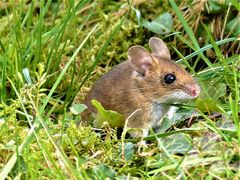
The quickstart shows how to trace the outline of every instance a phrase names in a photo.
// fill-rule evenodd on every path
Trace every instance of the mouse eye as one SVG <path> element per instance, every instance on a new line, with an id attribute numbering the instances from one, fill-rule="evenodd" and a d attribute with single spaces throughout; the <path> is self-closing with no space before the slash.
<path id="1" fill-rule="evenodd" d="M 176 76 L 172 74 L 167 74 L 164 78 L 164 82 L 167 84 L 171 84 L 176 80 Z"/>

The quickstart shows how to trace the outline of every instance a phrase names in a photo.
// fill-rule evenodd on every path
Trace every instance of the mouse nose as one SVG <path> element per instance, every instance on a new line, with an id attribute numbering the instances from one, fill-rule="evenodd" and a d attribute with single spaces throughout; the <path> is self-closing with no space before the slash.
<path id="1" fill-rule="evenodd" d="M 190 92 L 191 91 L 192 96 L 197 97 L 200 93 L 200 86 L 199 85 L 195 85 L 191 88 Z"/>
<path id="2" fill-rule="evenodd" d="M 198 96 L 200 93 L 200 86 L 196 84 L 195 84 L 188 86 L 188 87 L 190 95 L 194 97 L 194 98 L 198 97 Z"/>

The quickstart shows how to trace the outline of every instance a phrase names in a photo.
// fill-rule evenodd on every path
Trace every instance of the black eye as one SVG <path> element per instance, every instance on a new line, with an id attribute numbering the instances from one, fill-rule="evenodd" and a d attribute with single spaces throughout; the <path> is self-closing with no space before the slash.
<path id="1" fill-rule="evenodd" d="M 171 84 L 176 80 L 176 76 L 172 74 L 167 74 L 164 78 L 164 82 L 167 84 Z"/>

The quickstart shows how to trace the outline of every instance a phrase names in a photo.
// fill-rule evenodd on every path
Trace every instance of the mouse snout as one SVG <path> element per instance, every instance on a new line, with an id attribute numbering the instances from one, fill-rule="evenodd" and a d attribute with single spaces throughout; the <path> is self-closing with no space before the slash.
<path id="1" fill-rule="evenodd" d="M 198 96 L 200 93 L 200 89 L 199 85 L 195 84 L 190 85 L 188 86 L 189 94 L 194 98 L 198 97 Z"/>

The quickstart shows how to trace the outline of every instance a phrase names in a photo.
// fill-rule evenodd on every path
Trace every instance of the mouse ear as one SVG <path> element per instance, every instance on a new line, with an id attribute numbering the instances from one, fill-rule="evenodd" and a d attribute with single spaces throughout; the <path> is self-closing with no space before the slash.
<path id="1" fill-rule="evenodd" d="M 149 46 L 152 51 L 152 54 L 157 57 L 160 58 L 171 59 L 170 53 L 168 48 L 164 42 L 160 39 L 156 37 L 152 37 L 149 41 Z"/>
<path id="2" fill-rule="evenodd" d="M 134 47 L 129 48 L 128 53 L 128 58 L 132 67 L 133 67 L 135 71 L 143 75 L 145 75 L 146 71 L 148 71 L 151 66 L 153 62 L 153 59 L 151 55 L 146 49 L 141 46 L 137 45 L 133 46 Z"/>

